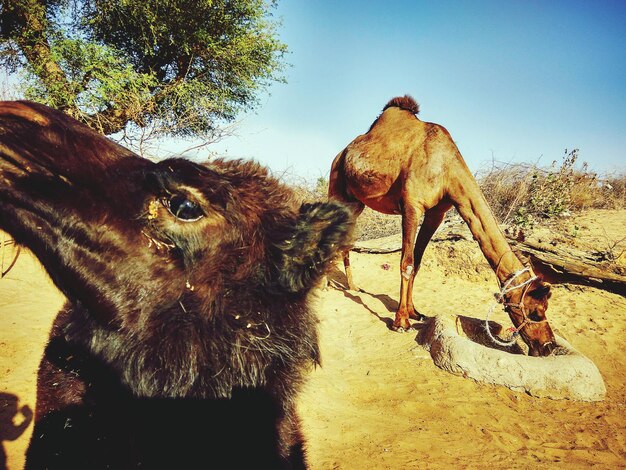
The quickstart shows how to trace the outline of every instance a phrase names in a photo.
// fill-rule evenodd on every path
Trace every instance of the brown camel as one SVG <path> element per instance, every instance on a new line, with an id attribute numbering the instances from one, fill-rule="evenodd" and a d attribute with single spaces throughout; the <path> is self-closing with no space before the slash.
<path id="1" fill-rule="evenodd" d="M 38 373 L 35 425 L 27 456 L 27 469 L 305 468 L 304 442 L 296 410 L 296 398 L 310 368 L 319 361 L 316 319 L 309 306 L 310 293 L 340 250 L 348 244 L 353 220 L 345 206 L 333 202 L 299 205 L 292 191 L 254 162 L 218 160 L 202 165 L 178 158 L 155 163 L 136 155 L 58 111 L 30 102 L 0 102 L 0 227 L 35 254 L 68 301 L 54 323 Z"/>
<path id="2" fill-rule="evenodd" d="M 337 155 L 333 162 L 329 180 L 329 198 L 351 204 L 358 218 L 365 205 L 379 212 L 402 215 L 402 241 L 400 301 L 393 326 L 397 331 L 410 329 L 409 318 L 420 319 L 412 299 L 413 285 L 425 248 L 449 209 L 454 206 L 467 224 L 502 286 L 505 308 L 517 330 L 528 346 L 531 355 L 548 355 L 555 346 L 555 338 L 545 316 L 550 294 L 550 285 L 540 280 L 529 270 L 525 271 L 522 263 L 512 251 L 500 229 L 481 191 L 447 130 L 440 125 L 421 121 L 416 116 L 420 108 L 411 96 L 405 96 L 391 99 L 367 132 L 359 136 Z M 343 254 L 349 289 L 355 289 L 349 262 L 349 249 Z M 424 218 L 416 240 L 417 227 L 422 214 Z"/>

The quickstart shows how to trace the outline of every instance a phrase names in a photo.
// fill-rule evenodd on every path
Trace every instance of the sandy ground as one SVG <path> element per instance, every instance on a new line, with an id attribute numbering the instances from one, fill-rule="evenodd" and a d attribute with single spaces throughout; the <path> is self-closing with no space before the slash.
<path id="1" fill-rule="evenodd" d="M 352 253 L 355 280 L 364 292 L 350 292 L 333 287 L 318 291 L 315 306 L 320 319 L 322 366 L 313 371 L 299 403 L 311 469 L 508 468 L 626 468 L 626 298 L 595 288 L 566 285 L 555 285 L 548 315 L 554 330 L 597 365 L 608 388 L 605 401 L 593 403 L 537 398 L 502 387 L 483 384 L 438 370 L 425 350 L 416 343 L 417 331 L 400 334 L 388 330 L 399 298 L 399 252 L 384 254 Z M 0 282 L 0 468 L 22 469 L 25 449 L 32 432 L 31 413 L 35 406 L 35 372 L 53 319 L 64 300 L 35 259 L 24 251 L 13 268 Z M 417 279 L 414 297 L 417 308 L 426 316 L 447 313 L 485 318 L 497 283 L 473 240 L 433 242 L 427 251 Z M 626 211 L 594 211 L 566 222 L 561 236 L 581 248 L 603 249 L 626 235 Z M 336 286 L 346 283 L 342 270 L 336 269 L 329 276 Z M 492 319 L 508 325 L 507 317 L 499 311 Z M 620 244 L 612 250 L 619 255 Z"/>

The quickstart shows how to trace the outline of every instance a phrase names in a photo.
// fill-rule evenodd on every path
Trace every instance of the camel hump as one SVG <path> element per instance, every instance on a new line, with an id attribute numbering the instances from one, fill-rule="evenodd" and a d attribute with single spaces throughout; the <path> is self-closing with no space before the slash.
<path id="1" fill-rule="evenodd" d="M 419 105 L 412 96 L 408 95 L 408 94 L 401 97 L 395 97 L 390 100 L 383 109 L 384 112 L 388 108 L 393 107 L 397 107 L 401 109 L 406 110 L 416 115 L 419 113 Z"/>

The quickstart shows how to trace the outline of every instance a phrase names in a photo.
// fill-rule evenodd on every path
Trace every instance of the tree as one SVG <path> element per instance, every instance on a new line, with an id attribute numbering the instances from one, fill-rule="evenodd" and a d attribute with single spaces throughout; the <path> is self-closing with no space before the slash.
<path id="1" fill-rule="evenodd" d="M 276 5 L 276 1 L 253 0 L 0 0 L 0 63 L 10 71 L 23 73 L 23 92 L 25 97 L 60 109 L 104 134 L 113 134 L 133 126 L 154 128 L 161 135 L 208 138 L 219 128 L 220 121 L 232 121 L 237 114 L 258 104 L 258 94 L 272 82 L 281 80 L 286 46 L 276 38 L 277 23 L 270 12 Z"/>

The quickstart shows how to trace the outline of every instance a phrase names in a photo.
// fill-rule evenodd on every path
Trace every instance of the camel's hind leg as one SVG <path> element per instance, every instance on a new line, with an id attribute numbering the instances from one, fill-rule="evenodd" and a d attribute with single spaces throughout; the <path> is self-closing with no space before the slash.
<path id="1" fill-rule="evenodd" d="M 358 290 L 358 288 L 354 282 L 349 258 L 350 254 L 350 248 L 348 248 L 343 251 L 343 260 L 346 277 L 347 279 L 348 289 L 354 291 Z M 364 204 L 358 201 L 357 202 L 353 202 L 349 205 L 353 212 L 355 220 L 362 212 L 364 208 Z"/>
<path id="2" fill-rule="evenodd" d="M 328 198 L 342 203 L 351 209 L 355 221 L 365 208 L 364 203 L 356 199 L 348 194 L 345 178 L 339 166 L 343 159 L 334 161 L 329 180 Z M 353 280 L 352 271 L 349 258 L 350 248 L 346 248 L 342 253 L 345 272 L 347 278 L 348 290 L 358 290 Z M 327 278 L 323 282 L 325 288 L 328 283 Z"/>
<path id="3" fill-rule="evenodd" d="M 414 249 L 414 270 L 409 280 L 408 293 L 409 291 L 408 302 L 409 317 L 420 320 L 423 319 L 423 315 L 418 313 L 413 304 L 413 286 L 416 274 L 419 270 L 423 256 L 425 250 L 432 237 L 441 224 L 447 212 L 453 205 L 448 201 L 442 201 L 435 206 L 425 212 L 425 216 L 418 233 Z"/>

